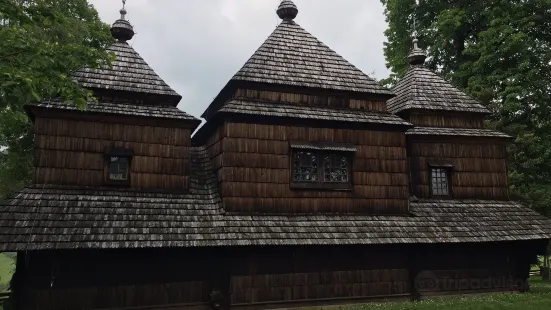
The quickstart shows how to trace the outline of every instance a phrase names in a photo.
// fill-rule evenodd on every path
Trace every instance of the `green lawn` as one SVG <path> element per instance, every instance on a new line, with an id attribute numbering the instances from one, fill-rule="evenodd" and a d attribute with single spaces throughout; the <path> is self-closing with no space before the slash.
<path id="1" fill-rule="evenodd" d="M 524 294 L 501 293 L 463 297 L 451 297 L 439 299 L 428 300 L 414 303 L 408 302 L 400 303 L 370 304 L 359 306 L 350 307 L 345 309 L 372 310 L 432 310 L 434 309 L 441 310 L 534 310 L 551 309 L 551 282 L 543 282 L 538 279 L 531 280 L 531 292 Z"/>
<path id="2" fill-rule="evenodd" d="M 15 253 L 0 253 L 0 292 L 6 291 L 8 289 L 10 280 L 15 269 Z"/>

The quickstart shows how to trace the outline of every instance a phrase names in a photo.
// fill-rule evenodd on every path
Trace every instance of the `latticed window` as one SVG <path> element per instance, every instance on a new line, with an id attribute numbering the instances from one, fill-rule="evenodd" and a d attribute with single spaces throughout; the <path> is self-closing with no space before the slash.
<path id="1" fill-rule="evenodd" d="M 352 152 L 334 151 L 310 150 L 294 149 L 292 156 L 292 187 L 299 188 L 349 189 L 352 185 L 351 174 L 351 170 Z"/>
<path id="2" fill-rule="evenodd" d="M 324 154 L 324 182 L 349 183 L 349 170 L 350 166 L 349 162 L 349 157 L 343 154 Z"/>
<path id="3" fill-rule="evenodd" d="M 449 169 L 442 167 L 432 167 L 431 170 L 430 181 L 431 189 L 431 193 L 433 197 L 447 197 L 451 196 L 450 189 L 450 173 Z"/>
<path id="4" fill-rule="evenodd" d="M 304 152 L 300 151 L 294 153 L 294 182 L 320 182 L 319 174 L 320 170 L 318 165 L 319 159 L 319 154 L 312 152 Z"/>

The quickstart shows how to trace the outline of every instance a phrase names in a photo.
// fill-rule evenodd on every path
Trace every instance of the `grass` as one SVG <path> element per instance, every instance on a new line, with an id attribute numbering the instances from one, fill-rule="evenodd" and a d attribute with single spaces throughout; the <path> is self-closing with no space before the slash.
<path id="1" fill-rule="evenodd" d="M 358 306 L 342 308 L 340 309 L 353 310 L 430 310 L 508 310 L 534 310 L 551 309 L 551 282 L 544 282 L 536 277 L 531 280 L 531 289 L 529 293 L 522 294 L 510 293 L 499 293 L 462 297 L 451 297 L 435 299 L 431 299 L 413 303 L 409 302 L 399 303 L 369 304 Z"/>
<path id="2" fill-rule="evenodd" d="M 0 253 L 0 292 L 6 291 L 8 289 L 11 278 L 15 269 L 15 253 Z"/>

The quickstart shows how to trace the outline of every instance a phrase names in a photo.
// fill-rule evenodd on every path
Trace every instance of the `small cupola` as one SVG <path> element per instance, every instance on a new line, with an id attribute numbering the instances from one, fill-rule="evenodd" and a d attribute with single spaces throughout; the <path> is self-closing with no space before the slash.
<path id="1" fill-rule="evenodd" d="M 278 16 L 283 20 L 294 20 L 298 14 L 298 9 L 296 5 L 290 0 L 283 0 L 276 11 Z"/>
<path id="2" fill-rule="evenodd" d="M 132 39 L 135 33 L 132 26 L 129 21 L 126 20 L 126 16 L 127 12 L 125 8 L 126 0 L 123 0 L 123 7 L 120 11 L 121 16 L 120 19 L 116 20 L 112 26 L 111 31 L 112 36 L 120 42 L 124 42 L 128 41 Z"/>
<path id="3" fill-rule="evenodd" d="M 424 65 L 427 58 L 427 54 L 426 53 L 423 49 L 419 48 L 418 43 L 419 41 L 417 37 L 417 34 L 415 32 L 413 39 L 413 47 L 409 54 L 407 58 L 410 65 L 415 66 L 420 65 Z"/>

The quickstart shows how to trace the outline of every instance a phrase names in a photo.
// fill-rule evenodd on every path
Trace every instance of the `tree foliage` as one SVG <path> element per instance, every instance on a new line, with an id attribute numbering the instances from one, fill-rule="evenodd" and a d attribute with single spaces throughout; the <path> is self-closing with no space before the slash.
<path id="1" fill-rule="evenodd" d="M 95 68 L 110 64 L 113 56 L 105 50 L 113 40 L 110 34 L 108 25 L 102 23 L 95 9 L 85 0 L 0 0 L 0 198 L 11 191 L 23 187 L 29 180 L 32 172 L 33 144 L 33 136 L 30 123 L 23 109 L 24 105 L 44 99 L 60 98 L 67 103 L 83 107 L 85 103 L 94 100 L 92 93 L 78 85 L 71 77 L 71 73 L 80 68 L 87 67 Z"/>
<path id="2" fill-rule="evenodd" d="M 416 0 L 382 0 L 389 27 L 386 32 L 388 40 L 385 49 L 387 65 L 392 71 L 392 75 L 384 81 L 388 84 L 394 84 L 408 69 L 406 57 L 411 47 L 411 36 L 415 19 L 421 46 L 426 48 L 429 55 L 427 66 L 436 70 L 444 77 L 486 105 L 493 113 L 487 125 L 509 133 L 516 138 L 515 144 L 510 147 L 510 179 L 512 192 L 535 208 L 545 213 L 551 206 L 551 0 L 483 0 L 479 1 L 461 0 L 450 1 L 434 0 L 420 0 L 417 6 Z"/>

